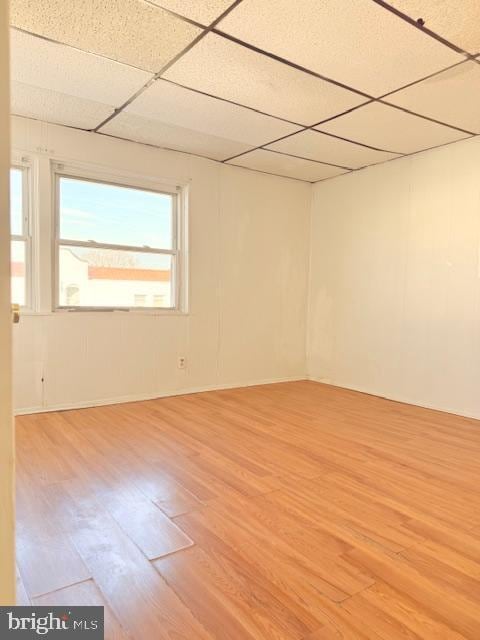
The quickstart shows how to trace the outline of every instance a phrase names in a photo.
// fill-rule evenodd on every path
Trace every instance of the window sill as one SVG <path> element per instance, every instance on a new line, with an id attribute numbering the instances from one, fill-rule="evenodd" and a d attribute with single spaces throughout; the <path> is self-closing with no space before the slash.
<path id="1" fill-rule="evenodd" d="M 187 316 L 191 314 L 187 311 L 175 310 L 163 310 L 135 309 L 130 309 L 122 310 L 116 309 L 112 310 L 92 309 L 58 309 L 54 311 L 45 311 L 21 310 L 20 315 L 23 316 L 47 316 L 70 315 L 90 315 L 105 314 L 145 316 L 163 316 L 161 317 L 170 316 Z"/>

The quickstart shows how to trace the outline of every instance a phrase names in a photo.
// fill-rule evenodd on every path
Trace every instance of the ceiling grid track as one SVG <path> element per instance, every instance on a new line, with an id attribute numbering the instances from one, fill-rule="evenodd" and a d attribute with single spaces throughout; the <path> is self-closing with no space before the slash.
<path id="1" fill-rule="evenodd" d="M 208 27 L 207 27 L 195 38 L 185 48 L 166 64 L 162 68 L 162 69 L 153 76 L 153 78 L 142 87 L 121 106 L 114 110 L 113 114 L 100 123 L 93 131 L 96 132 L 120 113 L 157 80 L 172 66 L 198 43 L 202 39 L 227 15 L 243 1 L 241 0 L 235 0 L 235 2 L 225 11 Z M 187 22 L 192 23 L 192 21 Z"/>
<path id="2" fill-rule="evenodd" d="M 110 137 L 125 140 L 129 139 L 102 130 L 158 81 L 209 99 L 225 103 L 298 129 L 259 145 L 251 145 L 246 149 L 222 159 L 166 146 L 141 142 L 150 146 L 203 157 L 216 162 L 235 165 L 232 161 L 256 152 L 268 152 L 273 154 L 350 172 L 403 157 L 413 155 L 463 139 L 480 135 L 474 131 L 412 109 L 390 101 L 396 95 L 408 89 L 420 86 L 425 82 L 448 72 L 454 72 L 469 63 L 480 64 L 479 53 L 471 54 L 426 26 L 423 18 L 414 19 L 383 0 L 370 1 L 453 52 L 466 58 L 380 95 L 374 95 L 291 60 L 242 39 L 222 29 L 218 25 L 238 7 L 244 0 L 236 0 L 208 25 L 203 24 L 150 0 L 141 0 L 144 4 L 162 11 L 183 22 L 201 30 L 187 45 L 167 62 L 138 89 L 125 100 L 96 126 L 90 129 L 74 126 L 70 128 L 91 131 Z M 211 93 L 163 76 L 209 34 L 230 42 L 253 53 L 312 77 L 364 99 L 364 101 L 336 114 L 307 125 L 222 96 Z M 413 151 L 390 150 L 344 135 L 331 127 L 335 127 L 335 122 L 375 104 L 380 105 L 464 135 L 458 138 Z M 271 146 L 309 132 L 376 152 L 395 156 L 359 166 L 351 166 L 347 163 L 338 163 L 292 152 L 277 150 Z M 134 69 L 145 74 L 150 73 L 143 68 L 94 52 L 89 52 L 71 44 L 47 37 L 14 25 L 16 31 L 59 45 Z M 304 179 L 271 172 L 272 174 L 312 182 L 322 181 L 331 177 L 314 180 Z M 255 171 L 270 174 L 270 172 L 242 165 L 236 165 Z M 322 128 L 329 126 L 330 130 Z"/>

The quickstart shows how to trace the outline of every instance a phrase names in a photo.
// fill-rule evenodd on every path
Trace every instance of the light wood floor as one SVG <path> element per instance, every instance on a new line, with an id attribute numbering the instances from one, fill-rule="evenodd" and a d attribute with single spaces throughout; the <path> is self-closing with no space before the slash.
<path id="1" fill-rule="evenodd" d="M 43 604 L 105 604 L 108 638 L 150 640 L 378 640 L 415 639 L 450 640 L 480 639 L 480 422 L 396 403 L 311 382 L 299 382 L 214 392 L 106 407 L 21 417 L 17 419 L 19 601 Z"/>

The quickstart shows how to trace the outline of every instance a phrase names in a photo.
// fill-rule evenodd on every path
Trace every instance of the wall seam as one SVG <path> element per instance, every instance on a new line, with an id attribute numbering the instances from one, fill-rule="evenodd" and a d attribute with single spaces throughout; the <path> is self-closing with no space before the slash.
<path id="1" fill-rule="evenodd" d="M 312 256 L 313 242 L 312 233 L 314 204 L 316 199 L 316 189 L 314 184 L 310 184 L 310 188 L 307 227 L 307 260 L 306 287 L 305 314 L 305 351 L 304 368 L 305 374 L 308 378 L 310 371 L 310 335 L 311 313 L 312 269 Z"/>

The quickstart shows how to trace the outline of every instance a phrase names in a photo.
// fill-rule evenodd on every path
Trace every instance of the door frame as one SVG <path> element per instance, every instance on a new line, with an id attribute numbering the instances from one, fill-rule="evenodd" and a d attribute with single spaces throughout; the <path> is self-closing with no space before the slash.
<path id="1" fill-rule="evenodd" d="M 0 605 L 15 605 L 15 518 L 14 495 L 14 435 L 12 401 L 12 321 L 10 291 L 10 216 L 9 193 L 10 159 L 10 112 L 9 77 L 9 1 L 0 2 Z"/>

